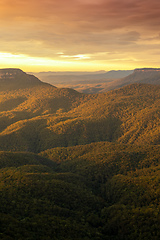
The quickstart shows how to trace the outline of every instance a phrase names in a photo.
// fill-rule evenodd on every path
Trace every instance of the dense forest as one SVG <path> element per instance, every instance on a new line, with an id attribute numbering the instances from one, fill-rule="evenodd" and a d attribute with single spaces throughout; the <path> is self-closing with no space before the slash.
<path id="1" fill-rule="evenodd" d="M 126 144 L 118 144 L 103 142 L 73 147 L 61 148 L 60 147 L 48 150 L 37 155 L 29 153 L 22 153 L 0 152 L 0 177 L 1 219 L 1 239 L 99 239 L 128 239 L 159 239 L 160 235 L 159 225 L 160 221 L 159 213 L 160 209 L 159 203 L 160 191 L 160 164 L 159 160 L 160 150 L 158 146 L 145 146 L 143 147 Z"/>
<path id="2" fill-rule="evenodd" d="M 42 83 L 32 87 L 0 92 L 0 150 L 11 151 L 26 151 L 38 153 L 53 147 L 65 147 L 84 144 L 88 144 L 94 142 L 105 141 L 121 143 L 148 144 L 159 144 L 160 140 L 159 136 L 160 128 L 160 122 L 159 118 L 160 114 L 159 108 L 160 94 L 160 86 L 143 84 L 135 84 L 126 86 L 117 90 L 110 91 L 106 93 L 96 94 L 82 94 L 70 89 L 61 89 Z"/>
<path id="3" fill-rule="evenodd" d="M 7 69 L 0 72 L 0 123 L 0 239 L 7 240 L 67 240 L 74 239 L 115 240 L 160 240 L 160 225 L 160 150 L 159 146 L 160 142 L 160 87 L 146 84 L 132 84 L 119 89 L 99 94 L 85 94 L 79 93 L 72 89 L 61 89 L 42 82 L 33 76 L 28 75 L 20 70 Z M 11 84 L 8 90 L 4 82 Z M 23 77 L 26 81 L 23 86 Z"/>

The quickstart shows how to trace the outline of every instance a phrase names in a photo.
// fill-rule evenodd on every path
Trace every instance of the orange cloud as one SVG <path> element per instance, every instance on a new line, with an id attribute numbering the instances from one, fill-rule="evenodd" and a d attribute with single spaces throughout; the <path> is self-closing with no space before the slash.
<path id="1" fill-rule="evenodd" d="M 147 58 L 151 61 L 151 64 L 157 64 L 159 60 L 156 53 L 159 49 L 160 40 L 159 36 L 160 14 L 160 4 L 159 0 L 107 0 L 44 0 L 1 0 L 0 5 L 0 52 L 7 52 L 15 54 L 25 54 L 29 56 L 40 57 L 46 57 L 54 60 L 60 60 L 62 57 L 56 52 L 63 52 L 65 56 L 90 56 L 87 61 L 96 61 L 103 62 L 114 61 L 117 59 L 131 59 L 135 61 L 145 63 Z M 107 52 L 111 54 L 102 54 Z M 68 57 L 65 58 L 67 62 Z"/>

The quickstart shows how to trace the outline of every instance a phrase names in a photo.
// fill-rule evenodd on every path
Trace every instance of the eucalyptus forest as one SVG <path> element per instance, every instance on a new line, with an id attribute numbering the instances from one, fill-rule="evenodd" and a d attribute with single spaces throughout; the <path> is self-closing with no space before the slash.
<path id="1" fill-rule="evenodd" d="M 41 81 L 37 77 L 25 73 L 19 69 L 0 69 L 0 76 L 0 239 L 5 240 L 100 240 L 160 240 L 160 234 L 160 130 L 160 85 L 141 82 L 128 84 L 123 87 L 101 93 L 93 94 L 80 93 L 70 88 L 59 88 Z M 142 81 L 142 73 L 139 69 L 140 77 Z"/>

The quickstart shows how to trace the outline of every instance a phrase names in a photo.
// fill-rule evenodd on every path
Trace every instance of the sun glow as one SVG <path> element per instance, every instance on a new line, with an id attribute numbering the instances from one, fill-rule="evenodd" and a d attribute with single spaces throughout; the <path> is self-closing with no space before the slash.
<path id="1" fill-rule="evenodd" d="M 29 72 L 52 71 L 98 71 L 102 69 L 106 71 L 113 70 L 120 70 L 118 69 L 124 70 L 128 69 L 127 70 L 136 68 L 138 66 L 139 68 L 144 66 L 144 62 L 130 61 L 132 60 L 127 58 L 125 59 L 104 60 L 100 60 L 92 59 L 91 54 L 90 56 L 86 54 L 82 55 L 65 55 L 61 53 L 62 60 L 42 57 L 33 57 L 28 55 L 22 54 L 16 54 L 4 52 L 0 52 L 0 68 L 20 68 L 24 71 Z M 157 66 L 156 62 L 154 67 L 158 67 Z M 146 67 L 150 67 L 149 63 Z"/>
<path id="2" fill-rule="evenodd" d="M 79 56 L 81 55 L 76 56 L 81 61 L 70 60 L 66 57 L 66 60 L 56 60 L 49 58 L 32 57 L 22 54 L 17 55 L 19 54 L 6 53 L 0 52 L 0 68 L 21 68 L 25 71 L 39 71 L 43 70 L 50 71 L 48 70 L 64 71 L 68 70 L 73 71 L 80 70 L 88 70 L 92 71 L 95 70 L 99 70 L 100 65 L 101 66 L 105 68 L 106 68 L 106 64 L 102 64 L 82 61 L 85 60 L 85 56 Z"/>

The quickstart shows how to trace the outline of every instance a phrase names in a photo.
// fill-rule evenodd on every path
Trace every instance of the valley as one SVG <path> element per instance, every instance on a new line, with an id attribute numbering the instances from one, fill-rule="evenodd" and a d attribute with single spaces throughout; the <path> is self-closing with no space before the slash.
<path id="1" fill-rule="evenodd" d="M 69 240 L 73 239 L 115 240 L 126 240 L 130 239 L 147 240 L 158 240 L 160 236 L 159 224 L 160 220 L 160 193 L 159 188 L 160 174 L 160 100 L 159 69 L 145 69 L 137 70 L 119 80 L 113 80 L 108 83 L 108 90 L 91 94 L 77 91 L 71 88 L 61 88 L 42 81 L 32 75 L 26 73 L 19 69 L 2 69 L 0 73 L 0 200 L 0 238 L 8 240 L 18 239 L 31 240 Z"/>
<path id="2" fill-rule="evenodd" d="M 92 94 L 110 91 L 127 85 L 137 83 L 141 83 L 159 85 L 160 83 L 160 69 L 158 68 L 145 68 L 141 69 L 129 70 L 109 71 L 107 72 L 103 71 L 90 73 L 88 72 L 79 73 L 81 72 L 49 72 L 31 73 L 33 74 L 43 81 L 51 84 L 57 87 L 73 88 L 79 92 L 84 93 Z"/>

